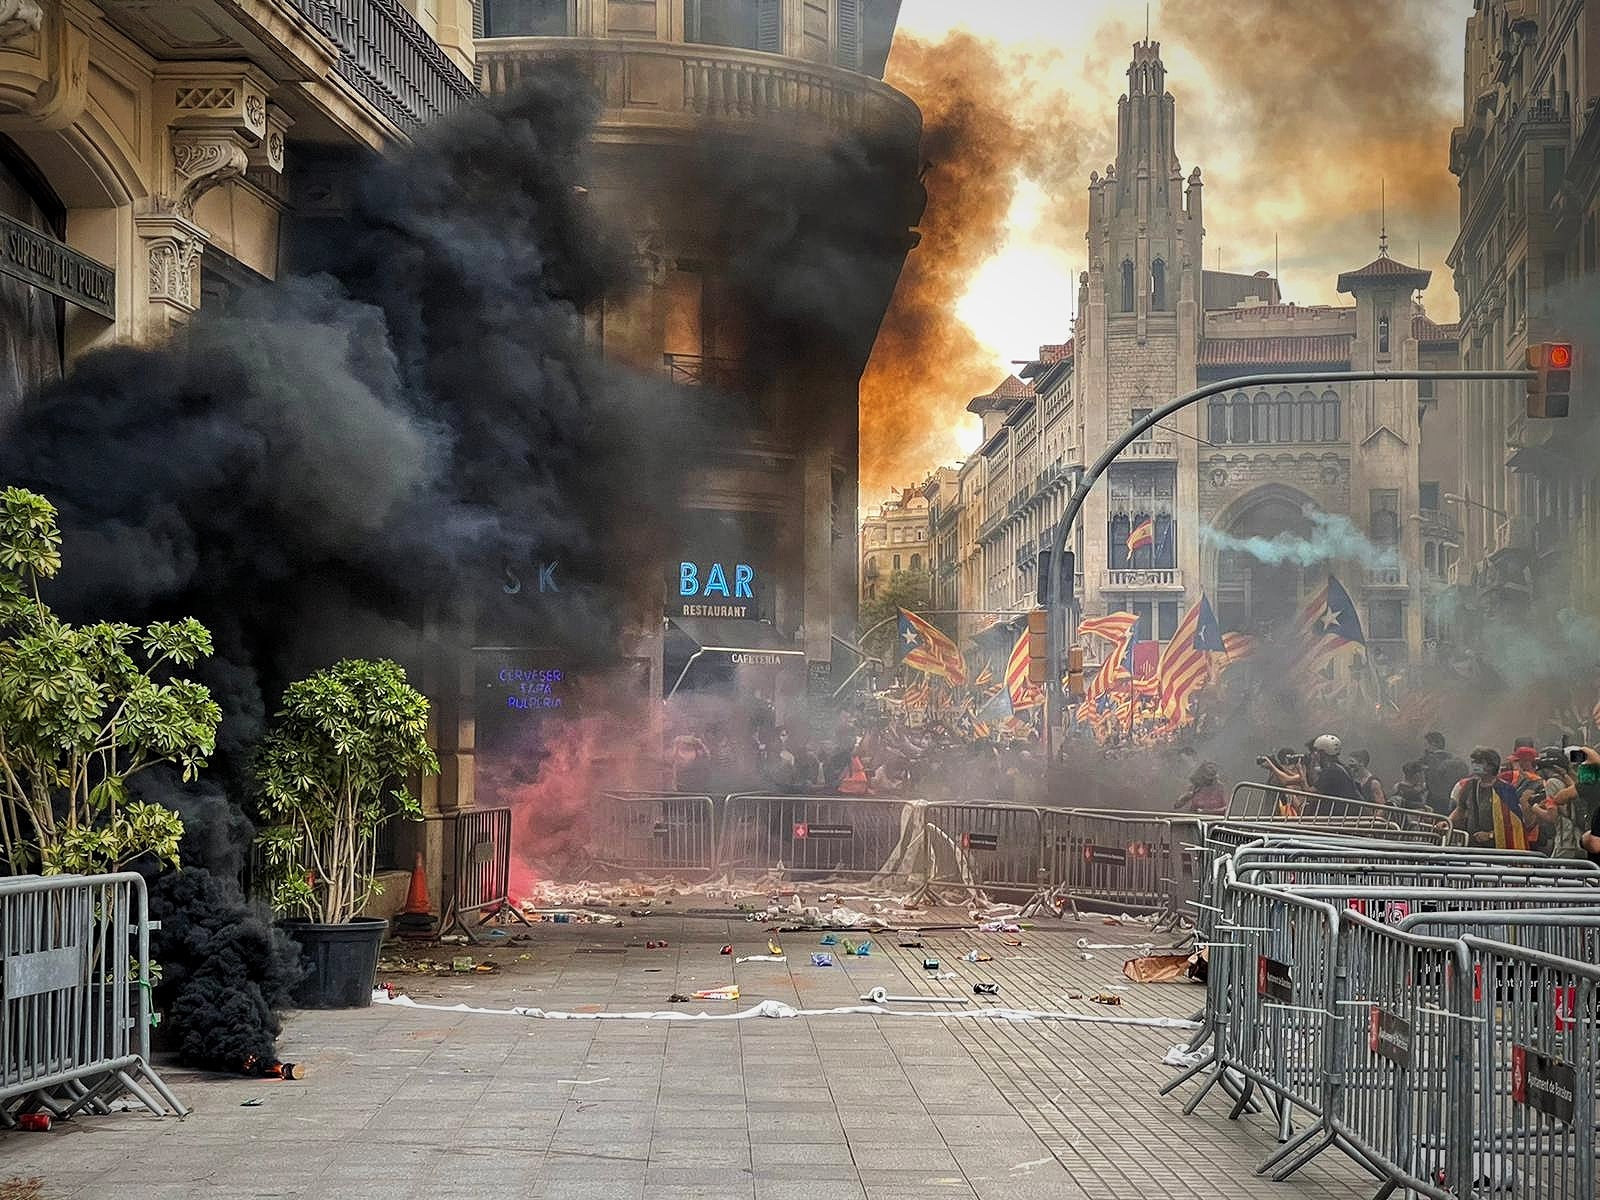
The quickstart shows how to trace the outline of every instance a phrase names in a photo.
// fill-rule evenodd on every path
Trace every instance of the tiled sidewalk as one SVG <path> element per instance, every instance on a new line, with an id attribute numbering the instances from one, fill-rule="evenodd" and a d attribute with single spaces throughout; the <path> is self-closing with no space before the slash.
<path id="1" fill-rule="evenodd" d="M 1251 1170 L 1275 1145 L 1265 1117 L 1228 1122 L 1222 1101 L 1210 1097 L 1192 1119 L 1156 1090 L 1172 1073 L 1159 1060 L 1179 1031 L 1099 1024 L 1031 1023 L 851 1015 L 696 1023 L 555 1021 L 380 1006 L 355 1012 L 294 1014 L 281 1053 L 310 1071 L 300 1084 L 211 1077 L 170 1068 L 164 1076 L 196 1111 L 183 1123 L 131 1114 L 75 1120 L 44 1134 L 0 1133 L 0 1177 L 43 1176 L 46 1196 L 143 1200 L 256 1197 L 610 1200 L 976 1200 L 1077 1200 L 1135 1196 L 1355 1200 L 1373 1189 L 1345 1160 L 1328 1155 L 1283 1185 L 1255 1177 Z M 1101 950 L 1085 961 L 1075 942 L 1135 941 L 1093 919 L 1030 931 L 1019 949 L 967 930 L 921 934 L 926 949 L 898 949 L 895 936 L 875 940 L 872 956 L 812 968 L 818 934 L 781 934 L 789 962 L 733 964 L 717 950 L 727 940 L 742 954 L 765 953 L 765 933 L 740 921 L 654 917 L 623 928 L 542 925 L 534 944 L 501 947 L 502 974 L 396 979 L 418 1002 L 575 1011 L 665 1009 L 667 995 L 737 981 L 742 1000 L 688 1008 L 732 1012 L 766 998 L 809 1009 L 855 1004 L 868 989 L 970 995 L 973 981 L 999 982 L 1001 1005 L 1082 1012 L 1187 1017 L 1204 996 L 1196 986 L 1127 984 L 1120 975 L 1123 953 Z M 1127 994 L 1119 1010 L 1067 998 L 1107 988 Z M 926 953 L 960 976 L 940 984 L 921 968 Z M 989 964 L 960 961 L 974 947 L 994 956 Z M 662 937 L 670 946 L 646 951 L 643 941 Z"/>

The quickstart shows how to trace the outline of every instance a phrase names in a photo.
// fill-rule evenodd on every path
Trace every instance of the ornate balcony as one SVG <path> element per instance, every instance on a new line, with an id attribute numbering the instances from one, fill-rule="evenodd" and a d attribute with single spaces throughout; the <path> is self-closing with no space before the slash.
<path id="1" fill-rule="evenodd" d="M 1177 443 L 1169 440 L 1141 439 L 1135 441 L 1122 451 L 1119 457 L 1152 460 L 1171 460 L 1177 458 Z"/>
<path id="2" fill-rule="evenodd" d="M 697 355 L 663 354 L 663 369 L 669 381 L 679 386 L 703 389 L 701 410 L 714 424 L 728 430 L 770 429 L 773 424 L 773 415 L 765 397 L 759 393 L 759 375 L 735 361 Z"/>
<path id="3" fill-rule="evenodd" d="M 1183 591 L 1182 573 L 1180 569 L 1136 568 L 1134 569 L 1108 570 L 1103 572 L 1102 588 L 1107 590 L 1164 591 Z"/>
<path id="4" fill-rule="evenodd" d="M 476 51 L 485 90 L 497 94 L 511 89 L 525 76 L 558 61 L 575 61 L 592 80 L 604 104 L 601 126 L 694 132 L 709 122 L 746 128 L 776 127 L 789 137 L 827 139 L 847 132 L 874 132 L 894 137 L 913 155 L 920 140 L 921 116 L 913 101 L 877 79 L 856 73 L 761 52 L 706 45 L 612 38 L 514 37 L 479 40 Z"/>
<path id="5" fill-rule="evenodd" d="M 1369 589 L 1404 589 L 1409 588 L 1405 564 L 1398 564 L 1390 567 L 1370 568 L 1365 569 L 1363 575 L 1365 586 Z"/>

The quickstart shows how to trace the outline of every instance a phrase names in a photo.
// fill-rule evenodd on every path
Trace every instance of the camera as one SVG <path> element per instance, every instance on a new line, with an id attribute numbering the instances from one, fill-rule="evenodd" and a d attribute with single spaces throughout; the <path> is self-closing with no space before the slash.
<path id="1" fill-rule="evenodd" d="M 1255 760 L 1256 764 L 1260 766 L 1266 766 L 1272 761 L 1270 756 L 1262 755 L 1258 755 Z"/>
<path id="2" fill-rule="evenodd" d="M 1568 763 L 1575 766 L 1586 764 L 1588 760 L 1584 748 L 1579 746 L 1567 746 L 1565 752 Z"/>

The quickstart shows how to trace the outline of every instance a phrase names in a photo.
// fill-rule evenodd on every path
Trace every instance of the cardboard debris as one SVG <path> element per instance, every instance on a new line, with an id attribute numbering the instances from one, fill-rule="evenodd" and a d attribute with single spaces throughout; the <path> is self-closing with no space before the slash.
<path id="1" fill-rule="evenodd" d="M 739 1000 L 740 996 L 740 989 L 735 985 L 726 986 L 696 991 L 691 994 L 691 999 L 706 1001 L 712 1000 L 725 1001 Z"/>
<path id="2" fill-rule="evenodd" d="M 1138 957 L 1127 960 L 1123 967 L 1123 975 L 1134 983 L 1194 982 L 1192 970 L 1199 960 L 1199 955 L 1163 954 Z"/>

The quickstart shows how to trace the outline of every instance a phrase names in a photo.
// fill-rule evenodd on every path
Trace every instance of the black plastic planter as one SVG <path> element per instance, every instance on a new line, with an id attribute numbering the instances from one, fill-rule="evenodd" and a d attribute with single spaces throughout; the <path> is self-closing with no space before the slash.
<path id="1" fill-rule="evenodd" d="M 386 919 L 362 917 L 344 924 L 330 925 L 295 919 L 281 921 L 281 927 L 301 947 L 308 973 L 294 990 L 292 997 L 295 1006 L 312 1009 L 338 1009 L 370 1006 L 381 945 L 388 926 Z"/>

